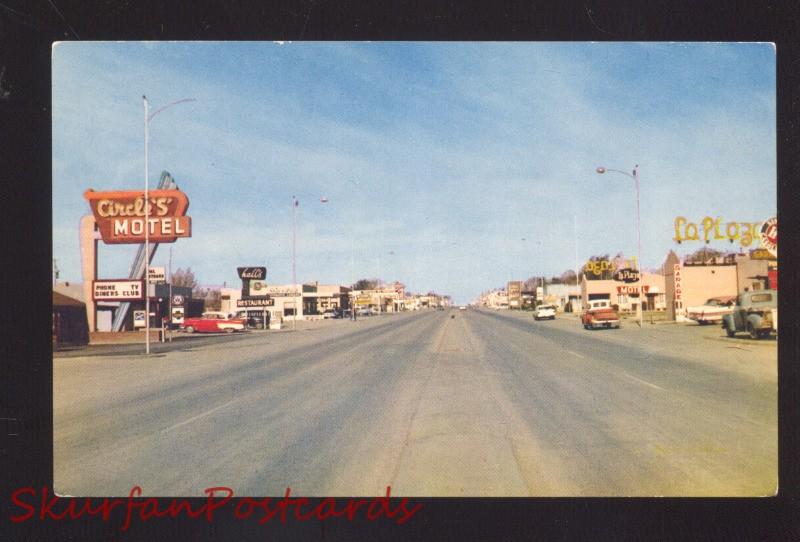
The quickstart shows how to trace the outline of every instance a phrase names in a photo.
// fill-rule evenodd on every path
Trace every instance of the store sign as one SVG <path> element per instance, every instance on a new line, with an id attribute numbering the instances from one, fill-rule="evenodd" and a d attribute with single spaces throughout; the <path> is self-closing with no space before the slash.
<path id="1" fill-rule="evenodd" d="M 618 268 L 614 261 L 604 260 L 591 260 L 586 262 L 584 269 L 586 273 L 591 273 L 599 276 L 605 271 L 615 272 Z M 638 264 L 637 259 L 634 257 L 628 260 L 625 260 L 621 263 L 629 269 L 634 270 L 638 270 Z"/>
<path id="2" fill-rule="evenodd" d="M 99 280 L 92 282 L 93 300 L 121 301 L 136 300 L 140 300 L 144 299 L 143 293 L 144 291 L 142 280 Z"/>
<path id="3" fill-rule="evenodd" d="M 777 217 L 772 217 L 763 223 L 760 230 L 760 238 L 761 246 L 765 248 L 773 257 L 777 257 L 778 228 L 777 225 Z"/>
<path id="4" fill-rule="evenodd" d="M 154 190 L 148 191 L 149 204 L 145 205 L 144 190 L 96 192 L 89 188 L 83 195 L 88 200 L 103 241 L 108 244 L 143 243 L 147 234 L 151 243 L 170 243 L 181 237 L 191 237 L 191 218 L 185 215 L 189 202 L 185 194 L 178 190 Z"/>
<path id="5" fill-rule="evenodd" d="M 682 301 L 682 287 L 681 264 L 674 264 L 674 301 Z"/>
<path id="6" fill-rule="evenodd" d="M 254 307 L 261 307 L 274 306 L 274 300 L 270 298 L 268 299 L 243 299 L 237 300 L 236 306 L 241 308 Z"/>
<path id="7" fill-rule="evenodd" d="M 639 295 L 639 286 L 617 286 L 617 294 L 632 294 Z M 646 295 L 648 293 L 650 288 L 649 285 L 643 285 L 642 288 L 643 291 Z"/>
<path id="8" fill-rule="evenodd" d="M 172 305 L 176 305 L 180 306 L 184 304 L 184 297 L 181 295 L 173 295 L 172 300 Z"/>
<path id="9" fill-rule="evenodd" d="M 749 247 L 756 238 L 760 222 L 728 222 L 723 225 L 720 216 L 715 219 L 707 216 L 703 218 L 700 224 L 690 222 L 684 217 L 680 216 L 675 218 L 674 223 L 675 237 L 672 239 L 678 243 L 685 241 L 697 241 L 701 240 L 700 232 L 702 231 L 702 240 L 706 242 L 713 240 L 727 240 L 732 243 L 737 239 L 742 247 Z"/>
<path id="10" fill-rule="evenodd" d="M 162 284 L 166 283 L 166 271 L 165 267 L 149 267 L 148 272 L 149 282 L 152 284 Z"/>
<path id="11" fill-rule="evenodd" d="M 252 296 L 262 296 L 267 295 L 267 285 L 266 281 L 262 280 L 249 280 L 249 294 Z"/>
<path id="12" fill-rule="evenodd" d="M 750 250 L 750 260 L 766 260 L 773 261 L 777 258 L 765 248 L 758 248 L 760 249 Z"/>
<path id="13" fill-rule="evenodd" d="M 133 313 L 133 324 L 134 328 L 146 327 L 146 310 L 134 310 Z"/>
<path id="14" fill-rule="evenodd" d="M 358 295 L 356 299 L 356 304 L 361 305 L 367 305 L 371 304 L 372 298 L 370 295 Z"/>
<path id="15" fill-rule="evenodd" d="M 184 309 L 181 307 L 172 307 L 172 323 L 179 324 L 183 323 L 184 319 Z"/>
<path id="16" fill-rule="evenodd" d="M 239 277 L 243 280 L 265 280 L 267 271 L 265 267 L 238 267 L 237 270 Z"/>
<path id="17" fill-rule="evenodd" d="M 625 268 L 617 271 L 613 276 L 613 280 L 620 282 L 629 283 L 640 282 L 640 272 L 636 269 Z"/>

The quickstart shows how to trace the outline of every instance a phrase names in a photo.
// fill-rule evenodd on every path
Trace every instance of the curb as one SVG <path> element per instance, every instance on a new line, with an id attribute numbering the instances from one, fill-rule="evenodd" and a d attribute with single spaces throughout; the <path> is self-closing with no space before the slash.
<path id="1" fill-rule="evenodd" d="M 770 340 L 762 341 L 757 341 L 742 339 L 731 338 L 723 336 L 715 337 L 711 337 L 705 336 L 703 339 L 729 343 L 728 344 L 733 347 L 738 345 L 747 346 L 768 346 L 772 345 L 777 346 L 778 342 L 777 339 L 774 341 Z"/>

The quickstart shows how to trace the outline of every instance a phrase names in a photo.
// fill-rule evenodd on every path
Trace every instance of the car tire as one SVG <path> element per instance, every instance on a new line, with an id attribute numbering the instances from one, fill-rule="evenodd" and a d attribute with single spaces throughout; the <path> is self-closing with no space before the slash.
<path id="1" fill-rule="evenodd" d="M 761 339 L 766 339 L 770 337 L 770 331 L 768 330 L 762 330 L 758 332 L 758 338 Z"/>
<path id="2" fill-rule="evenodd" d="M 192 327 L 194 326 L 187 326 L 185 329 L 186 333 L 190 333 L 190 334 L 194 332 L 196 330 Z"/>
<path id="3" fill-rule="evenodd" d="M 727 327 L 725 327 L 725 329 L 727 337 L 732 338 L 734 337 L 736 333 L 735 331 L 730 329 Z"/>
<path id="4" fill-rule="evenodd" d="M 229 327 L 230 328 L 226 328 L 223 330 L 227 333 L 233 333 L 234 331 L 234 329 Z"/>
<path id="5" fill-rule="evenodd" d="M 760 337 L 760 333 L 753 327 L 752 323 L 748 322 L 746 326 L 746 329 L 752 339 L 759 339 Z"/>

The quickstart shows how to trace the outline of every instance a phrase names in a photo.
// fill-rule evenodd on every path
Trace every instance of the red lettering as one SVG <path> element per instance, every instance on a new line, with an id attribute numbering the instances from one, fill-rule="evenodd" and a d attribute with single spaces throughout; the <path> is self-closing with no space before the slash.
<path id="1" fill-rule="evenodd" d="M 206 518 L 210 523 L 213 519 L 213 511 L 222 507 L 232 498 L 234 493 L 232 489 L 227 487 L 223 487 L 214 487 L 205 489 L 205 492 L 208 496 L 206 511 Z M 227 492 L 227 496 L 222 501 L 218 502 L 214 502 L 214 494 L 218 491 Z"/>
<path id="2" fill-rule="evenodd" d="M 315 510 L 310 512 L 306 515 L 301 515 L 301 506 L 308 504 L 308 499 L 304 497 L 295 500 L 295 518 L 300 521 L 306 521 L 310 519 L 315 514 Z"/>
<path id="3" fill-rule="evenodd" d="M 55 494 L 52 499 L 48 501 L 47 497 L 49 492 L 48 488 L 45 485 L 42 490 L 42 495 L 40 513 L 39 512 L 40 519 L 45 519 L 45 516 L 50 516 L 51 519 L 60 520 L 66 516 L 67 512 L 66 510 L 60 515 L 55 514 L 51 509 L 60 498 Z"/>
<path id="4" fill-rule="evenodd" d="M 319 506 L 315 510 L 317 516 L 320 520 L 324 520 L 331 516 L 337 517 L 347 514 L 347 509 L 345 508 L 338 512 L 335 507 L 335 499 L 331 498 L 325 498 Z M 327 511 L 323 509 L 327 506 L 330 508 Z"/>
<path id="5" fill-rule="evenodd" d="M 121 531 L 126 531 L 130 526 L 131 518 L 133 509 L 136 505 L 133 500 L 134 495 L 141 496 L 142 490 L 141 486 L 135 486 L 131 488 L 127 501 L 127 508 L 126 519 L 122 527 L 121 526 Z"/>
<path id="6" fill-rule="evenodd" d="M 11 516 L 11 521 L 17 523 L 26 521 L 34 516 L 35 512 L 35 507 L 29 504 L 19 500 L 19 496 L 25 493 L 29 493 L 33 496 L 35 496 L 35 490 L 31 487 L 26 487 L 15 490 L 11 497 L 14 504 L 20 507 L 28 510 L 25 515 Z"/>
<path id="7" fill-rule="evenodd" d="M 408 498 L 403 498 L 401 503 L 401 507 L 403 512 L 403 516 L 395 522 L 398 524 L 403 524 L 416 514 L 424 506 L 421 503 L 416 505 L 409 511 L 406 506 L 408 502 Z"/>
<path id="8" fill-rule="evenodd" d="M 354 501 L 349 501 L 346 507 L 348 520 L 353 520 L 354 516 L 358 509 L 360 507 L 367 504 L 368 501 L 362 499 L 358 499 Z"/>

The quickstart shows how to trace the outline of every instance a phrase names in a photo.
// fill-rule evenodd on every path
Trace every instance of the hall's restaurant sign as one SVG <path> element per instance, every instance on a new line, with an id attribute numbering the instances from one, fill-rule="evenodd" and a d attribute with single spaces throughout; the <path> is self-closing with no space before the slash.
<path id="1" fill-rule="evenodd" d="M 103 240 L 106 244 L 141 243 L 145 241 L 146 230 L 152 243 L 170 243 L 181 237 L 191 237 L 191 218 L 185 215 L 189 202 L 186 194 L 178 190 L 148 190 L 148 203 L 146 208 L 143 190 L 98 192 L 89 189 L 84 194 L 90 205 Z"/>

